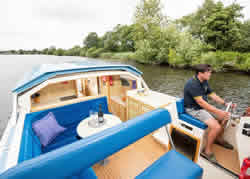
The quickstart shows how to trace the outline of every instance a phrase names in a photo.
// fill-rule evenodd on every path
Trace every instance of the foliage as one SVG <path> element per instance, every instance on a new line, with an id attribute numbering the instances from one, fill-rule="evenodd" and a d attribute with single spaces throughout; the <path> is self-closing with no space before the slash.
<path id="1" fill-rule="evenodd" d="M 102 38 L 101 39 L 101 43 L 105 49 L 105 50 L 113 52 L 132 51 L 134 51 L 134 44 L 133 35 L 134 27 L 133 25 L 127 26 L 129 25 L 122 25 L 118 24 L 112 31 L 106 32 Z"/>
<path id="2" fill-rule="evenodd" d="M 93 47 L 89 49 L 86 51 L 86 56 L 89 57 L 95 58 L 99 57 L 101 53 L 105 52 L 105 49 L 103 48 L 97 48 Z"/>
<path id="3" fill-rule="evenodd" d="M 167 44 L 164 40 L 164 36 L 161 27 L 163 27 L 165 18 L 162 13 L 162 8 L 160 0 L 141 0 L 139 4 L 136 8 L 134 19 L 135 23 L 134 25 L 135 31 L 134 30 L 135 50 L 136 48 L 135 56 L 138 62 L 143 63 L 149 63 L 154 64 L 163 63 L 167 61 L 168 48 Z"/>
<path id="4" fill-rule="evenodd" d="M 108 32 L 103 36 L 103 40 L 104 48 L 108 51 L 117 52 L 119 48 L 120 43 L 118 37 L 115 32 Z"/>
<path id="5" fill-rule="evenodd" d="M 146 40 L 141 40 L 136 43 L 136 49 L 137 49 L 135 53 L 136 58 L 138 62 L 143 63 L 153 63 L 153 61 L 157 55 L 158 49 L 153 47 L 153 44 L 152 46 L 151 41 L 144 39 Z"/>
<path id="6" fill-rule="evenodd" d="M 214 50 L 225 50 L 229 51 L 238 49 L 239 41 L 242 37 L 241 38 L 242 34 L 240 30 L 240 26 L 241 24 L 239 19 L 242 17 L 241 11 L 243 7 L 238 4 L 234 2 L 234 3 L 228 6 L 224 7 L 223 2 L 218 2 L 216 3 L 212 0 L 205 0 L 202 6 L 195 12 L 176 21 L 180 23 L 185 29 L 186 27 L 193 36 L 205 41 L 208 44 L 213 47 Z"/>
<path id="7" fill-rule="evenodd" d="M 86 56 L 87 48 L 85 47 L 81 49 L 80 52 L 80 56 L 86 57 L 84 56 Z"/>
<path id="8" fill-rule="evenodd" d="M 98 36 L 96 32 L 91 32 L 91 34 L 90 32 L 84 40 L 83 43 L 86 48 L 89 48 L 96 47 L 97 49 L 98 45 L 98 40 L 99 42 Z"/>
<path id="9" fill-rule="evenodd" d="M 134 60 L 135 58 L 134 52 L 105 52 L 100 54 L 100 58 L 107 59 L 113 59 L 128 60 Z"/>
<path id="10" fill-rule="evenodd" d="M 241 38 L 235 43 L 234 44 L 234 49 L 241 52 L 249 52 L 250 50 L 250 19 L 240 24 L 240 28 Z"/>
<path id="11" fill-rule="evenodd" d="M 52 47 L 49 47 L 47 54 L 50 55 L 54 55 L 56 50 L 56 47 L 54 46 L 50 46 Z"/>
<path id="12" fill-rule="evenodd" d="M 195 12 L 181 18 L 177 20 L 177 23 L 180 23 L 183 28 L 187 28 L 190 33 L 195 37 L 201 39 L 203 39 L 202 31 L 202 27 L 205 22 L 207 18 L 211 16 L 216 5 L 214 1 L 215 0 L 205 0 L 201 7 Z"/>
<path id="13" fill-rule="evenodd" d="M 69 56 L 80 56 L 81 51 L 81 47 L 79 46 L 74 46 L 74 47 L 69 49 L 66 51 L 65 51 L 64 55 Z"/>
<path id="14" fill-rule="evenodd" d="M 219 71 L 236 70 L 242 70 L 246 71 L 250 69 L 250 65 L 249 61 L 250 57 L 250 53 L 243 53 L 228 51 L 217 51 L 215 52 L 210 52 L 202 54 L 201 58 L 195 62 L 198 63 L 207 63 L 211 65 L 215 71 Z"/>
<path id="15" fill-rule="evenodd" d="M 164 22 L 165 17 L 163 16 L 162 11 L 162 7 L 160 3 L 160 0 L 141 0 L 139 4 L 137 5 L 136 10 L 134 16 L 134 23 L 135 27 L 134 40 L 137 41 L 143 40 L 148 38 L 152 33 L 156 27 L 160 27 Z"/>
<path id="16" fill-rule="evenodd" d="M 61 56 L 63 56 L 65 52 L 62 48 L 57 49 L 54 53 L 54 55 Z"/>
<path id="17" fill-rule="evenodd" d="M 204 46 L 204 44 L 198 39 L 193 38 L 192 35 L 188 32 L 179 32 L 179 41 L 177 41 L 175 46 L 171 46 L 168 57 L 169 57 L 169 61 L 168 61 L 171 66 L 180 67 L 189 66 L 193 66 L 191 65 L 195 64 L 196 59 L 199 58 L 203 50 Z"/>
<path id="18" fill-rule="evenodd" d="M 206 18 L 201 30 L 202 33 L 204 38 L 205 42 L 212 45 L 215 49 L 224 50 L 234 50 L 233 48 L 233 44 L 236 43 L 241 36 L 239 27 L 240 23 L 240 22 L 237 18 L 241 17 L 242 16 L 240 12 L 242 8 L 237 4 L 233 4 L 227 7 L 223 7 L 225 6 L 220 2 L 218 2 L 213 10 L 213 12 L 210 16 Z"/>

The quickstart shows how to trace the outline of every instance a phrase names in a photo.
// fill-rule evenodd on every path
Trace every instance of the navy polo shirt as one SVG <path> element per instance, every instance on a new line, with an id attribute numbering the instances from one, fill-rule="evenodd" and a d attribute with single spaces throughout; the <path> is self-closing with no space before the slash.
<path id="1" fill-rule="evenodd" d="M 195 100 L 195 98 L 201 97 L 206 101 L 208 101 L 208 95 L 212 94 L 213 91 L 212 90 L 209 86 L 208 82 L 207 81 L 203 81 L 202 84 L 199 79 L 198 80 L 197 76 L 196 76 L 190 79 L 189 79 L 185 85 L 184 90 L 184 107 L 187 108 L 192 108 L 196 110 L 202 109 L 202 108 Z"/>

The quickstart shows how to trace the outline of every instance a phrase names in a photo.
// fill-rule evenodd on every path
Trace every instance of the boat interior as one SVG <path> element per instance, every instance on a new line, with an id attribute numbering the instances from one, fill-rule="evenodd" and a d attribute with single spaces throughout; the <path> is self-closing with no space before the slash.
<path id="1" fill-rule="evenodd" d="M 31 104 L 31 111 L 34 112 L 55 107 L 61 106 L 86 100 L 93 99 L 99 96 L 108 96 L 109 107 L 110 111 L 120 117 L 122 121 L 127 120 L 126 113 L 126 93 L 128 90 L 137 89 L 137 79 L 131 76 L 127 75 L 110 75 L 108 76 L 97 76 L 73 80 L 61 81 L 57 83 L 53 83 L 49 84 L 35 93 L 30 96 Z"/>
<path id="2" fill-rule="evenodd" d="M 47 178 L 51 176 L 58 178 L 62 177 L 75 178 L 87 178 L 91 179 L 97 178 L 142 178 L 160 175 L 164 177 L 187 176 L 187 178 L 201 178 L 203 170 L 196 164 L 182 155 L 173 150 L 166 153 L 167 150 L 152 137 L 152 132 L 170 123 L 171 119 L 169 112 L 164 109 L 156 109 L 148 113 L 144 114 L 120 124 L 112 128 L 109 128 L 86 138 L 77 139 L 76 128 L 81 120 L 89 116 L 88 111 L 97 104 L 102 104 L 104 113 L 109 113 L 108 108 L 107 97 L 98 97 L 98 98 L 49 109 L 31 113 L 26 116 L 23 135 L 22 136 L 21 147 L 18 161 L 20 165 L 17 165 L 0 176 L 10 178 L 18 177 L 31 178 L 34 176 L 37 178 Z M 32 129 L 34 122 L 38 121 L 49 112 L 52 112 L 59 123 L 68 129 L 53 140 L 53 142 L 46 146 L 42 146 L 37 137 Z M 107 158 L 109 157 L 110 162 L 104 166 L 98 162 Z M 183 168 L 182 173 L 177 173 L 172 169 L 178 166 Z M 168 171 L 166 172 L 166 165 Z"/>
<path id="3" fill-rule="evenodd" d="M 147 112 L 160 108 L 179 111 L 176 118 L 180 117 L 182 109 L 179 108 L 170 96 L 154 92 L 149 93 L 146 85 L 143 80 L 125 72 L 99 73 L 91 72 L 87 75 L 83 75 L 79 79 L 79 74 L 75 77 L 64 75 L 55 77 L 45 84 L 41 84 L 30 90 L 29 94 L 31 118 L 39 118 L 53 109 L 56 117 L 61 115 L 56 110 L 66 106 L 75 106 L 78 104 L 88 103 L 89 104 L 104 98 L 108 102 L 102 102 L 107 109 L 104 112 L 115 114 L 124 122 L 128 121 Z M 159 139 L 156 133 L 163 129 L 158 129 L 137 141 L 108 157 L 109 162 L 104 165 L 97 163 L 92 166 L 95 174 L 100 178 L 125 178 L 133 178 L 142 172 L 165 154 L 166 152 L 172 150 L 169 139 Z M 169 125 L 170 133 L 177 151 L 181 153 L 196 163 L 198 163 L 202 149 L 205 145 L 206 127 L 193 126 L 193 123 L 182 119 L 182 122 L 174 121 Z M 236 174 L 240 173 L 240 164 L 237 150 L 230 151 L 215 144 L 213 148 L 220 165 Z M 46 153 L 59 147 L 79 140 L 76 137 L 76 127 L 83 118 L 88 116 L 92 105 L 82 106 L 86 114 L 81 114 L 81 118 L 75 117 L 74 122 L 60 122 L 65 126 L 73 130 L 64 136 L 71 135 L 71 139 L 65 141 L 69 142 L 62 142 L 58 138 L 57 144 L 49 148 L 40 150 L 37 154 L 38 156 L 42 153 Z M 37 155 L 33 151 L 34 156 L 19 158 L 19 163 Z M 27 140 L 24 135 L 21 140 Z"/>

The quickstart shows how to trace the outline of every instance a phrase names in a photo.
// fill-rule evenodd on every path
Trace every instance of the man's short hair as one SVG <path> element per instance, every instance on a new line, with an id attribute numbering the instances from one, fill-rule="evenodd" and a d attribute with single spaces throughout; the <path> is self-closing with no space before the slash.
<path id="1" fill-rule="evenodd" d="M 197 76 L 199 72 L 203 72 L 202 73 L 209 71 L 212 71 L 212 69 L 211 65 L 207 64 L 199 64 L 195 66 L 195 71 Z"/>

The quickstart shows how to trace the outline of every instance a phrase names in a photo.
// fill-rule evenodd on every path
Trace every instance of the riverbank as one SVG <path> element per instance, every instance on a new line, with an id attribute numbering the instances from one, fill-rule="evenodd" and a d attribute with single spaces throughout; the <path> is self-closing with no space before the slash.
<path id="1" fill-rule="evenodd" d="M 174 68 L 178 68 L 191 69 L 196 65 L 202 63 L 206 63 L 212 65 L 214 71 L 219 72 L 243 72 L 249 74 L 250 74 L 250 53 L 229 52 L 217 51 L 216 52 L 212 52 L 202 53 L 201 56 L 195 58 L 191 61 L 189 62 L 184 61 L 186 60 L 177 59 L 180 58 L 176 56 L 170 52 L 170 54 L 168 57 L 168 63 L 160 63 L 157 65 L 163 65 L 161 64 L 167 65 Z M 140 60 L 135 52 L 102 52 L 104 53 L 96 54 L 94 58 L 109 59 L 128 60 L 132 60 L 139 63 L 146 64 L 154 64 L 152 63 L 147 63 Z M 93 56 L 90 55 L 85 57 L 92 57 L 93 59 Z"/>
<path id="2" fill-rule="evenodd" d="M 215 72 L 239 72 L 243 73 L 250 74 L 250 53 L 245 53 L 225 51 L 212 51 L 204 53 L 204 52 L 199 56 L 193 56 L 190 61 L 190 56 L 186 57 L 181 57 L 176 54 L 175 51 L 170 49 L 169 54 L 166 58 L 168 58 L 162 62 L 158 62 L 158 63 L 153 60 L 146 61 L 141 59 L 141 57 L 135 52 L 107 52 L 101 49 L 97 49 L 91 52 L 86 53 L 86 51 L 82 49 L 82 51 L 80 50 L 76 53 L 66 53 L 66 51 L 61 52 L 57 54 L 57 50 L 53 53 L 48 54 L 38 53 L 24 53 L 20 54 L 6 53 L 9 55 L 17 55 L 34 54 L 41 55 L 41 54 L 45 55 L 66 56 L 76 56 L 93 58 L 102 59 L 127 60 L 136 62 L 140 64 L 157 65 L 163 65 L 168 66 L 172 68 L 185 69 L 192 69 L 196 65 L 202 63 L 210 64 Z"/>

